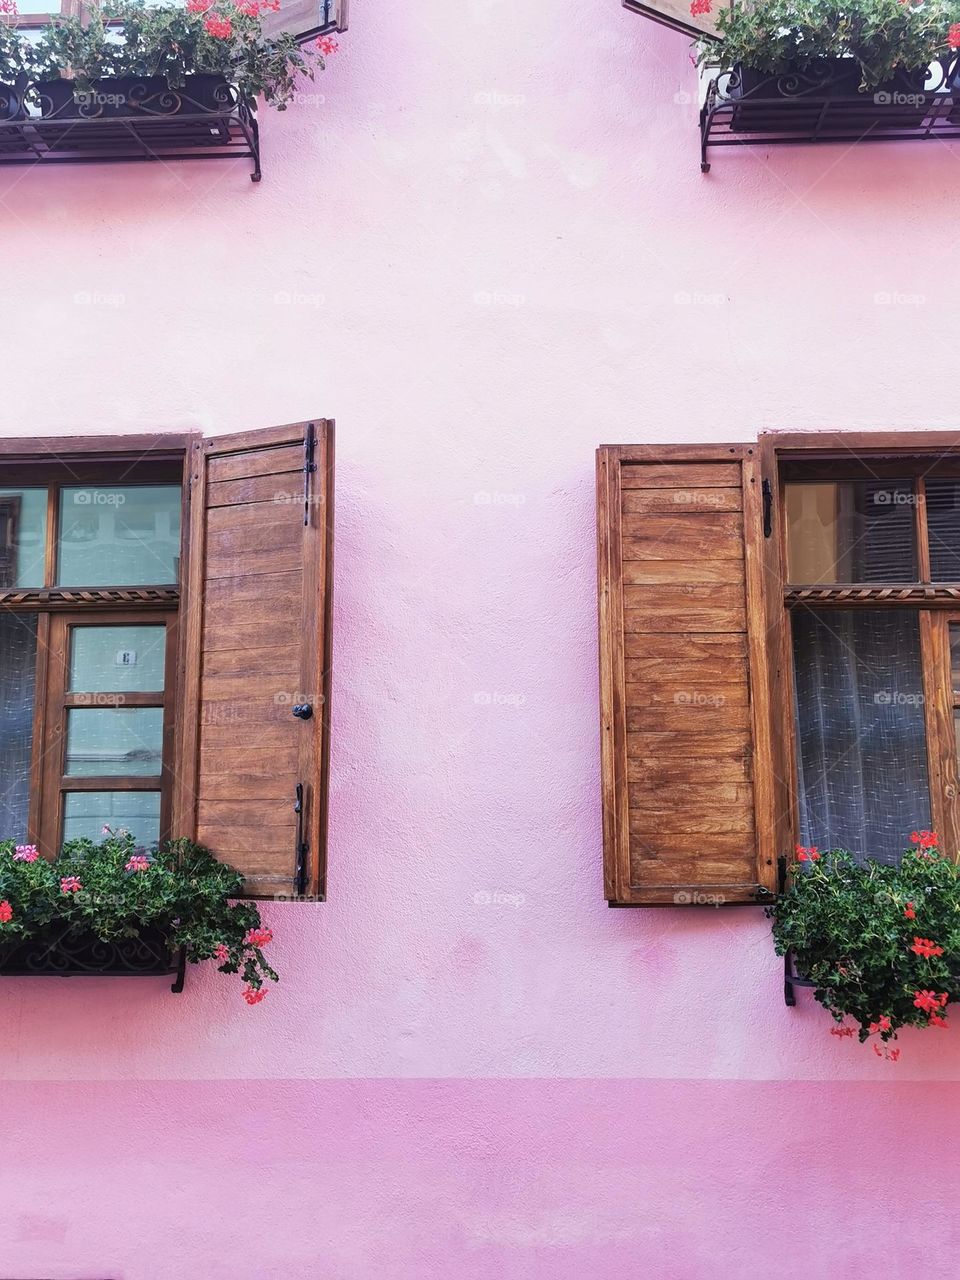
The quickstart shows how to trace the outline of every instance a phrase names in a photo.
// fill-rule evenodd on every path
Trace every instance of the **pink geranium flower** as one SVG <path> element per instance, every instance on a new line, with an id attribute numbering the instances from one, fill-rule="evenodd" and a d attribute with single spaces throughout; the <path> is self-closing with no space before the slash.
<path id="1" fill-rule="evenodd" d="M 257 989 L 250 986 L 243 989 L 243 997 L 250 1006 L 257 1004 L 266 998 L 267 992 L 264 988 Z"/>
<path id="2" fill-rule="evenodd" d="M 61 892 L 65 894 L 74 893 L 78 892 L 82 890 L 82 882 L 75 876 L 69 876 L 61 879 L 60 884 Z"/>
<path id="3" fill-rule="evenodd" d="M 30 863 L 35 862 L 39 857 L 39 851 L 35 845 L 17 845 L 13 856 L 15 860 Z"/>
<path id="4" fill-rule="evenodd" d="M 132 855 L 124 867 L 127 872 L 140 872 L 148 870 L 150 863 L 147 857 L 142 855 Z"/>

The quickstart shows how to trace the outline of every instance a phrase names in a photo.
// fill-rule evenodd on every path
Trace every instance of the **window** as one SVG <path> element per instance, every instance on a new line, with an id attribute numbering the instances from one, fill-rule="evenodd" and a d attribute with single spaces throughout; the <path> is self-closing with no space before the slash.
<path id="1" fill-rule="evenodd" d="M 104 825 L 127 827 L 146 847 L 179 835 L 197 839 L 244 872 L 250 894 L 322 894 L 328 744 L 329 592 L 332 521 L 332 425 L 321 422 L 205 440 L 195 437 L 45 443 L 31 456 L 16 456 L 16 442 L 4 442 L 0 461 L 0 763 L 5 781 L 0 803 L 3 837 L 37 844 L 52 858 L 67 839 L 99 836 Z"/>
<path id="2" fill-rule="evenodd" d="M 777 860 L 799 841 L 895 861 L 915 827 L 936 827 L 949 848 L 960 848 L 957 806 L 960 741 L 960 455 L 952 457 L 953 436 L 769 435 L 756 445 L 655 448 L 606 446 L 598 454 L 598 499 L 604 831 L 606 897 L 615 905 L 762 902 L 777 890 Z"/>
<path id="3" fill-rule="evenodd" d="M 348 18 L 348 0 L 281 0 L 279 10 L 264 14 L 262 23 L 265 34 L 270 38 L 282 31 L 293 31 L 302 43 L 330 31 L 346 31 Z M 17 0 L 18 14 L 10 20 L 14 25 L 30 29 L 40 29 L 57 16 L 80 16 L 83 12 L 94 13 L 99 6 L 95 0 Z M 181 0 L 164 0 L 180 4 Z"/>

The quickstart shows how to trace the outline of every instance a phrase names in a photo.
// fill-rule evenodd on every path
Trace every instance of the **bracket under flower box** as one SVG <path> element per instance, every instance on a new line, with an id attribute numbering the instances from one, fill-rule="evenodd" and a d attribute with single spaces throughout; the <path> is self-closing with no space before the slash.
<path id="1" fill-rule="evenodd" d="M 136 937 L 105 941 L 89 933 L 70 930 L 65 932 L 52 929 L 45 936 L 13 941 L 0 952 L 0 977 L 42 976 L 47 977 L 151 977 L 174 976 L 171 992 L 179 994 L 183 991 L 187 958 L 185 948 L 171 949 L 162 933 L 155 930 L 145 930 Z"/>
<path id="2" fill-rule="evenodd" d="M 28 165 L 58 163 L 91 163 L 176 160 L 249 159 L 253 161 L 252 182 L 261 181 L 259 129 L 249 103 L 229 85 L 229 98 L 210 108 L 183 101 L 183 96 L 169 90 L 144 101 L 135 114 L 111 114 L 96 118 L 81 118 L 76 115 L 28 115 L 20 119 L 0 119 L 0 165 Z"/>
<path id="3" fill-rule="evenodd" d="M 957 88 L 955 70 L 944 67 L 941 82 L 910 91 L 910 86 L 880 88 L 873 93 L 857 92 L 844 75 L 825 79 L 794 73 L 764 77 L 757 73 L 749 76 L 738 69 L 723 70 L 708 81 L 700 116 L 701 172 L 710 171 L 710 148 L 804 143 L 896 141 L 948 141 L 960 138 L 960 92 Z"/>

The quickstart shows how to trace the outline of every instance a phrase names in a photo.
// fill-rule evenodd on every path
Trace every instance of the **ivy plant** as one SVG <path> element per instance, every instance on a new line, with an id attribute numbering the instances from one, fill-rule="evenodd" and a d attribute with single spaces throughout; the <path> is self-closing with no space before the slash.
<path id="1" fill-rule="evenodd" d="M 935 832 L 915 831 L 899 865 L 885 865 L 869 859 L 859 863 L 848 851 L 798 847 L 791 885 L 769 910 L 777 954 L 793 953 L 797 973 L 816 982 L 814 995 L 836 1020 L 832 1034 L 890 1041 L 902 1027 L 946 1027 L 945 1005 L 960 996 L 960 865 L 942 854 Z M 898 1049 L 885 1056 L 898 1056 Z"/>
<path id="2" fill-rule="evenodd" d="M 236 900 L 244 887 L 241 874 L 189 840 L 169 841 L 153 852 L 138 845 L 128 830 L 104 828 L 102 842 L 80 839 L 67 842 L 55 863 L 40 856 L 36 846 L 0 841 L 0 958 L 19 941 L 48 938 L 67 929 L 93 935 L 106 942 L 136 937 L 145 929 L 161 931 L 172 948 L 184 947 L 192 964 L 214 959 L 222 973 L 241 975 L 246 1002 L 256 1004 L 266 995 L 264 980 L 278 981 L 278 975 L 264 957 L 263 949 L 272 939 L 272 932 L 264 927 L 255 903 Z"/>
<path id="3" fill-rule="evenodd" d="M 718 62 L 727 67 L 745 67 L 771 75 L 796 72 L 827 74 L 825 63 L 838 59 L 850 59 L 860 68 L 862 89 L 868 90 L 895 80 L 898 75 L 924 72 L 932 62 L 950 57 L 960 44 L 960 0 L 805 0 L 763 0 L 720 7 L 719 0 L 694 0 L 690 10 L 697 14 L 709 13 L 717 3 L 717 40 L 706 38 L 698 42 L 698 62 Z"/>

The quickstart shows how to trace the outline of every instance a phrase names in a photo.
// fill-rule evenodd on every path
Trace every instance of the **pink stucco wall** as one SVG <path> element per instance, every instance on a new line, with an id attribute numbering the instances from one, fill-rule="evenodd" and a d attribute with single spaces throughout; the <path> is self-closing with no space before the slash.
<path id="1" fill-rule="evenodd" d="M 242 164 L 0 171 L 1 429 L 20 435 L 194 427 L 221 432 L 328 414 L 338 420 L 338 509 L 329 903 L 270 908 L 283 984 L 252 1010 L 227 981 L 192 970 L 182 998 L 151 982 L 4 980 L 0 986 L 0 1276 L 134 1280 L 441 1280 L 769 1277 L 955 1276 L 958 1035 L 905 1035 L 898 1065 L 834 1037 L 808 996 L 786 1011 L 766 923 L 758 911 L 610 911 L 602 900 L 596 691 L 593 448 L 602 441 L 746 440 L 763 427 L 952 428 L 958 319 L 951 285 L 959 151 L 943 145 L 764 150 L 719 155 L 709 176 L 700 175 L 687 41 L 601 0 L 354 2 L 351 29 L 310 100 L 263 120 L 265 181 L 253 187 Z"/>

